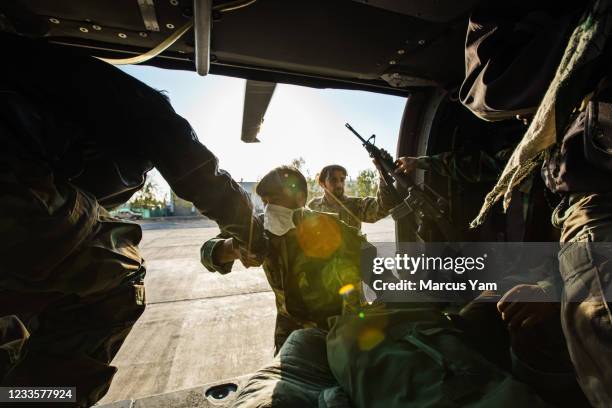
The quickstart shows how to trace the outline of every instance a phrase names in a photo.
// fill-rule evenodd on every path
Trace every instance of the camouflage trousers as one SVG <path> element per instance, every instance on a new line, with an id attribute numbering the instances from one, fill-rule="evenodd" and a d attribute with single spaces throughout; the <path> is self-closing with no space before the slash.
<path id="1" fill-rule="evenodd" d="M 294 330 L 287 338 L 279 352 L 272 361 L 254 373 L 232 403 L 233 408 L 260 408 L 264 407 L 285 408 L 303 407 L 330 408 L 347 408 L 351 407 L 348 397 L 338 384 L 331 372 L 327 361 L 326 342 L 327 332 L 317 329 L 310 328 Z"/>
<path id="2" fill-rule="evenodd" d="M 553 222 L 562 226 L 562 248 L 559 253 L 560 271 L 564 284 L 561 313 L 561 320 L 571 359 L 574 365 L 579 383 L 593 406 L 600 407 L 612 407 L 612 315 L 610 311 L 611 304 L 612 273 L 612 194 L 583 194 L 570 196 L 568 206 L 558 208 L 553 216 Z"/>
<path id="3" fill-rule="evenodd" d="M 293 332 L 297 330 L 307 328 L 293 319 L 282 314 L 277 312 L 276 323 L 275 327 L 274 340 L 274 356 L 276 356 L 287 339 Z"/>
<path id="4" fill-rule="evenodd" d="M 58 183 L 44 165 L 29 161 L 21 163 L 3 157 L 0 164 L 0 233 L 4 237 L 0 252 L 0 386 L 55 386 L 76 387 L 77 402 L 68 406 L 91 406 L 106 393 L 116 369 L 109 364 L 145 307 L 143 280 L 145 268 L 137 247 L 142 232 L 138 225 L 115 219 L 88 194 L 67 183 Z"/>

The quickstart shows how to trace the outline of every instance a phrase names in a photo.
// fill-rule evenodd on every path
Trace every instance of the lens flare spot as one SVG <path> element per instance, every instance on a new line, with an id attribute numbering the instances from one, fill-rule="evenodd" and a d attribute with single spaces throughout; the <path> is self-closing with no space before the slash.
<path id="1" fill-rule="evenodd" d="M 358 315 L 360 319 L 364 319 L 365 317 L 365 313 L 362 311 L 361 310 L 358 314 Z"/>
<path id="2" fill-rule="evenodd" d="M 371 350 L 381 343 L 385 337 L 382 331 L 376 328 L 367 328 L 360 333 L 358 341 L 359 346 L 360 350 L 367 351 Z"/>
<path id="3" fill-rule="evenodd" d="M 306 256 L 316 258 L 328 258 L 340 247 L 342 239 L 340 227 L 336 221 L 330 216 L 325 214 L 316 214 L 305 219 L 300 223 L 296 229 L 297 240 L 301 248 Z"/>
<path id="4" fill-rule="evenodd" d="M 340 289 L 338 293 L 342 296 L 344 296 L 350 294 L 355 288 L 356 287 L 352 284 L 347 284 L 343 286 Z"/>

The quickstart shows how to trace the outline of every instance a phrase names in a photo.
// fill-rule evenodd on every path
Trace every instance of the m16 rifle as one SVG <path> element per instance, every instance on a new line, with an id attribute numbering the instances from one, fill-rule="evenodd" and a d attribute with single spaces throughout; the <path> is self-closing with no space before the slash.
<path id="1" fill-rule="evenodd" d="M 396 173 L 397 165 L 389 154 L 375 146 L 375 135 L 370 136 L 366 141 L 349 123 L 344 125 L 360 140 L 370 156 L 377 164 L 385 183 L 393 188 L 398 199 L 402 202 L 390 211 L 394 220 L 398 220 L 412 214 L 414 215 L 418 226 L 417 235 L 419 235 L 421 226 L 426 219 L 434 222 L 436 226 L 448 242 L 454 242 L 458 240 L 457 234 L 449 219 L 449 210 L 448 201 L 441 196 L 429 189 L 423 189 L 416 185 L 408 176 Z M 395 187 L 395 181 L 406 192 L 404 198 Z"/>

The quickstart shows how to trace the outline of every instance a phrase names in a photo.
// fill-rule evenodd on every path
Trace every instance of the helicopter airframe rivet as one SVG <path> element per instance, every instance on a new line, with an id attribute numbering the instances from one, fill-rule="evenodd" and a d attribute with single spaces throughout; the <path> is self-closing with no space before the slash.
<path id="1" fill-rule="evenodd" d="M 118 37 L 122 38 L 123 39 L 127 38 L 127 35 L 123 33 L 118 33 Z"/>
<path id="2" fill-rule="evenodd" d="M 49 18 L 49 21 L 54 24 L 60 24 L 60 21 L 58 19 L 54 18 Z"/>
<path id="3" fill-rule="evenodd" d="M 79 30 L 84 33 L 90 32 L 89 31 L 87 28 L 83 27 L 79 27 Z"/>
<path id="4" fill-rule="evenodd" d="M 169 29 L 174 29 L 175 27 L 173 24 L 169 23 L 165 25 L 167 26 L 166 27 Z"/>
<path id="5" fill-rule="evenodd" d="M 97 31 L 103 30 L 102 29 L 102 27 L 98 25 L 93 25 L 92 28 Z"/>
<path id="6" fill-rule="evenodd" d="M 425 40 L 419 40 L 418 43 L 420 45 L 424 45 L 425 44 Z"/>
<path id="7" fill-rule="evenodd" d="M 145 32 L 139 32 L 140 37 L 146 38 L 147 36 L 148 38 L 148 34 Z"/>
<path id="8" fill-rule="evenodd" d="M 179 4 L 178 0 L 170 0 L 170 4 L 174 6 L 177 6 Z"/>
<path id="9" fill-rule="evenodd" d="M 395 65 L 396 63 L 396 61 L 394 60 L 390 60 L 389 63 L 389 65 Z"/>
<path id="10" fill-rule="evenodd" d="M 405 53 L 405 50 L 401 49 L 400 48 L 397 52 L 397 54 L 402 55 Z"/>

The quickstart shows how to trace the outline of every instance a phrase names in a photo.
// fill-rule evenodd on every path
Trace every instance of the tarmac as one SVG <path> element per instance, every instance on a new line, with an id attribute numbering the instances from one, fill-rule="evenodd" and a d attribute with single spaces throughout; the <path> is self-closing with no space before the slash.
<path id="1" fill-rule="evenodd" d="M 239 262 L 235 263 L 232 272 L 226 275 L 208 272 L 199 262 L 199 250 L 202 243 L 219 232 L 215 222 L 200 217 L 195 218 L 149 220 L 139 221 L 143 229 L 141 249 L 147 265 L 146 287 L 147 308 L 127 338 L 112 363 L 118 370 L 109 391 L 99 404 L 105 404 L 117 401 L 141 399 L 150 396 L 188 389 L 233 378 L 243 377 L 253 372 L 272 358 L 275 315 L 274 296 L 267 283 L 262 268 L 245 269 Z M 363 231 L 371 242 L 395 242 L 393 219 L 387 218 L 375 224 L 363 224 Z"/>

